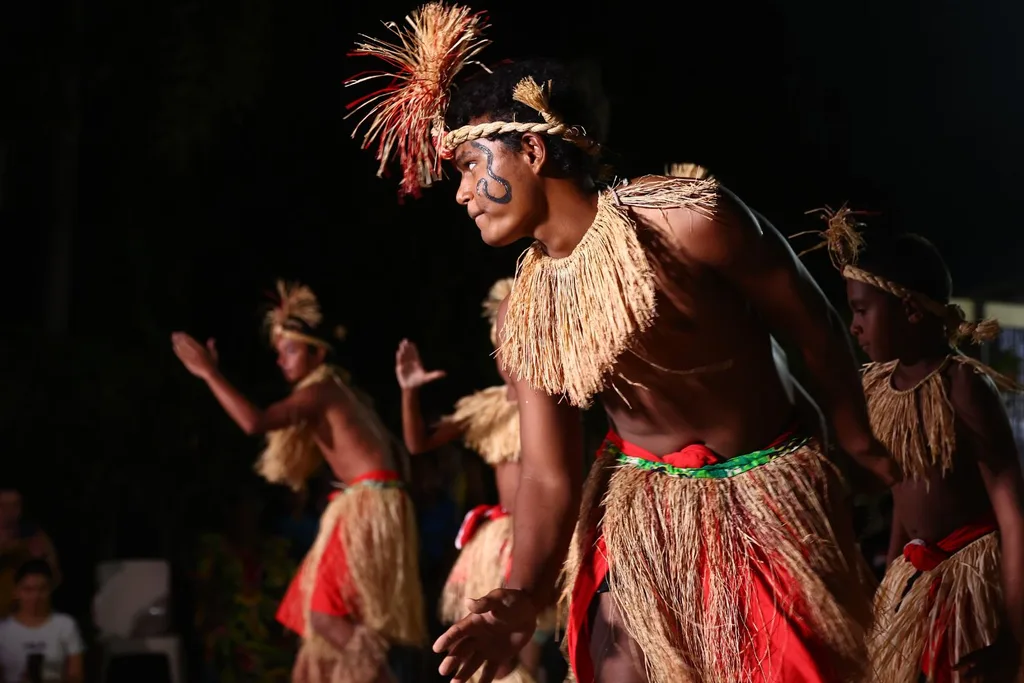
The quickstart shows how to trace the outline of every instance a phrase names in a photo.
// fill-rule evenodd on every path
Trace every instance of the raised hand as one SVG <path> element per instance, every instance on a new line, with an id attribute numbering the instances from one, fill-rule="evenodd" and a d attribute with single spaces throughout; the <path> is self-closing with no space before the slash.
<path id="1" fill-rule="evenodd" d="M 447 376 L 443 370 L 425 371 L 416 345 L 407 339 L 403 339 L 400 343 L 396 355 L 396 377 L 401 389 L 414 389 Z"/>
<path id="2" fill-rule="evenodd" d="M 207 340 L 206 346 L 202 345 L 189 335 L 182 332 L 174 332 L 172 336 L 172 345 L 175 353 L 189 372 L 198 377 L 206 379 L 214 372 L 217 366 L 218 357 L 214 339 Z"/>
<path id="3" fill-rule="evenodd" d="M 509 673 L 518 654 L 535 632 L 538 612 L 533 602 L 525 592 L 511 589 L 496 589 L 480 600 L 469 600 L 470 614 L 455 624 L 434 643 L 434 652 L 448 652 L 439 669 L 443 676 L 451 676 L 452 683 L 468 683 L 476 672 L 480 670 L 480 678 L 474 679 L 476 683 L 489 683 Z"/>

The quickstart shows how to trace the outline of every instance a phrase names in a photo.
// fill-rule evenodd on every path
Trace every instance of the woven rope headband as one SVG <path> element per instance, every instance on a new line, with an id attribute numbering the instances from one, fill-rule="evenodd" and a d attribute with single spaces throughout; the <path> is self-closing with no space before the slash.
<path id="1" fill-rule="evenodd" d="M 886 277 L 864 270 L 856 265 L 860 251 L 865 247 L 865 241 L 859 230 L 865 226 L 856 220 L 856 216 L 871 215 L 867 212 L 850 210 L 845 204 L 835 211 L 827 207 L 806 212 L 819 214 L 827 223 L 826 230 L 797 233 L 793 238 L 808 234 L 818 234 L 823 238 L 821 243 L 800 253 L 801 258 L 804 254 L 823 248 L 827 249 L 833 264 L 845 278 L 873 286 L 902 300 L 912 302 L 925 312 L 937 318 L 942 322 L 951 343 L 955 346 L 966 341 L 976 345 L 997 338 L 1000 330 L 998 321 L 990 318 L 975 322 L 966 320 L 966 314 L 959 305 L 952 303 L 944 304 L 920 292 L 908 288 Z"/>
<path id="2" fill-rule="evenodd" d="M 550 108 L 549 99 L 552 86 L 550 80 L 542 87 L 531 77 L 526 77 L 517 84 L 513 92 L 513 99 L 537 111 L 545 121 L 541 122 L 488 122 L 460 127 L 444 134 L 439 151 L 443 158 L 449 158 L 459 145 L 473 140 L 511 133 L 535 133 L 559 137 L 573 143 L 589 153 L 597 153 L 600 148 L 599 144 L 587 137 L 586 132 L 581 126 L 569 126 Z"/>
<path id="3" fill-rule="evenodd" d="M 534 133 L 560 137 L 594 154 L 601 148 L 581 127 L 566 124 L 549 105 L 551 82 L 541 86 L 531 78 L 524 78 L 514 89 L 513 98 L 538 112 L 544 122 L 487 122 L 444 131 L 444 118 L 450 99 L 450 90 L 456 76 L 468 64 L 483 66 L 475 57 L 491 42 L 482 36 L 487 28 L 485 17 L 466 7 L 435 2 L 420 7 L 406 18 L 405 26 L 389 23 L 384 24 L 395 36 L 394 43 L 362 35 L 364 41 L 357 44 L 350 56 L 371 56 L 383 60 L 395 70 L 360 73 L 346 81 L 347 87 L 382 78 L 389 82 L 386 86 L 348 105 L 350 116 L 363 113 L 353 132 L 354 138 L 365 124 L 362 145 L 364 149 L 377 144 L 378 176 L 383 176 L 390 162 L 397 161 L 403 173 L 398 195 L 419 197 L 422 190 L 442 178 L 441 161 L 450 158 L 460 143 L 510 133 Z"/>

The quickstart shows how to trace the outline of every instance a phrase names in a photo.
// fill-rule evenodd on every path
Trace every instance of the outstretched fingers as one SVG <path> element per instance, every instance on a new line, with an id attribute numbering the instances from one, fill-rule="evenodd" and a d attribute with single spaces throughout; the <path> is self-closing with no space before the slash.
<path id="1" fill-rule="evenodd" d="M 450 651 L 463 640 L 472 635 L 474 630 L 483 622 L 483 617 L 475 614 L 471 614 L 453 625 L 434 642 L 432 650 L 436 653 L 440 653 Z"/>
<path id="2" fill-rule="evenodd" d="M 438 370 L 434 371 L 428 372 L 424 374 L 424 382 L 427 383 L 435 381 L 443 378 L 446 376 L 446 372 L 442 370 Z"/>

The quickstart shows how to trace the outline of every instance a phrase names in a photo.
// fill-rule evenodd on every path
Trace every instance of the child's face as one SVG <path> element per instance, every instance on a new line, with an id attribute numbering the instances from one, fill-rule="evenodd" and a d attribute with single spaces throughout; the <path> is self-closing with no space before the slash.
<path id="1" fill-rule="evenodd" d="M 873 362 L 887 362 L 899 358 L 900 340 L 906 340 L 912 332 L 909 328 L 911 324 L 904 306 L 899 300 L 875 287 L 864 283 L 847 279 L 846 284 L 848 302 L 853 314 L 850 331 L 859 345 Z"/>

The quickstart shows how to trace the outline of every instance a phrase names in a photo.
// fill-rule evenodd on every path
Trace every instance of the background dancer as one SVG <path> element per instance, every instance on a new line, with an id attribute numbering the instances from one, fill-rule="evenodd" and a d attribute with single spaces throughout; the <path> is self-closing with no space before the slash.
<path id="1" fill-rule="evenodd" d="M 1019 385 L 956 349 L 959 343 L 981 343 L 999 334 L 996 321 L 968 322 L 960 308 L 951 303 L 952 276 L 936 247 L 922 237 L 911 234 L 874 238 L 866 247 L 855 212 L 844 206 L 838 212 L 824 211 L 830 227 L 825 231 L 832 258 L 846 279 L 848 302 L 853 313 L 850 331 L 872 362 L 865 367 L 863 382 L 872 427 L 902 467 L 907 479 L 893 489 L 894 507 L 887 571 L 875 600 L 875 625 L 870 640 L 873 681 L 897 683 L 1012 680 L 1018 671 L 1024 634 L 1024 483 L 1010 423 L 997 389 L 1021 391 Z"/>
<path id="2" fill-rule="evenodd" d="M 247 434 L 267 434 L 268 442 L 256 468 L 267 480 L 300 489 L 325 460 L 342 485 L 322 515 L 319 534 L 278 611 L 278 620 L 304 638 L 292 675 L 296 683 L 375 683 L 391 680 L 385 663 L 390 644 L 421 646 L 426 636 L 418 563 L 417 533 L 412 505 L 397 470 L 391 439 L 375 413 L 346 385 L 340 369 L 325 362 L 332 347 L 317 299 L 309 287 L 278 281 L 279 303 L 267 314 L 266 327 L 278 355 L 278 365 L 294 389 L 288 397 L 264 409 L 257 408 L 225 379 L 218 369 L 213 339 L 205 347 L 181 331 L 171 336 L 175 352 L 188 370 L 205 381 L 224 409 Z"/>
<path id="3" fill-rule="evenodd" d="M 466 599 L 484 595 L 504 584 L 511 560 L 512 544 L 512 517 L 520 475 L 519 462 L 520 443 L 518 410 L 514 385 L 508 379 L 499 362 L 496 368 L 504 381 L 502 385 L 484 389 L 458 401 L 454 413 L 441 420 L 434 429 L 427 430 L 420 407 L 419 390 L 424 385 L 444 377 L 444 371 L 425 371 L 417 346 L 403 339 L 396 354 L 396 375 L 402 391 L 403 432 L 406 446 L 413 456 L 430 451 L 457 439 L 462 439 L 467 447 L 476 452 L 494 469 L 499 498 L 499 504 L 478 506 L 467 514 L 456 540 L 456 546 L 461 552 L 444 586 L 440 608 L 441 621 L 450 625 L 467 615 Z M 553 614 L 519 654 L 520 665 L 506 680 L 530 681 L 537 676 L 540 653 L 539 640 L 553 630 L 554 621 Z M 490 322 L 492 343 L 497 343 L 495 323 L 498 307 L 512 289 L 512 277 L 495 282 L 483 304 L 484 314 Z"/>

